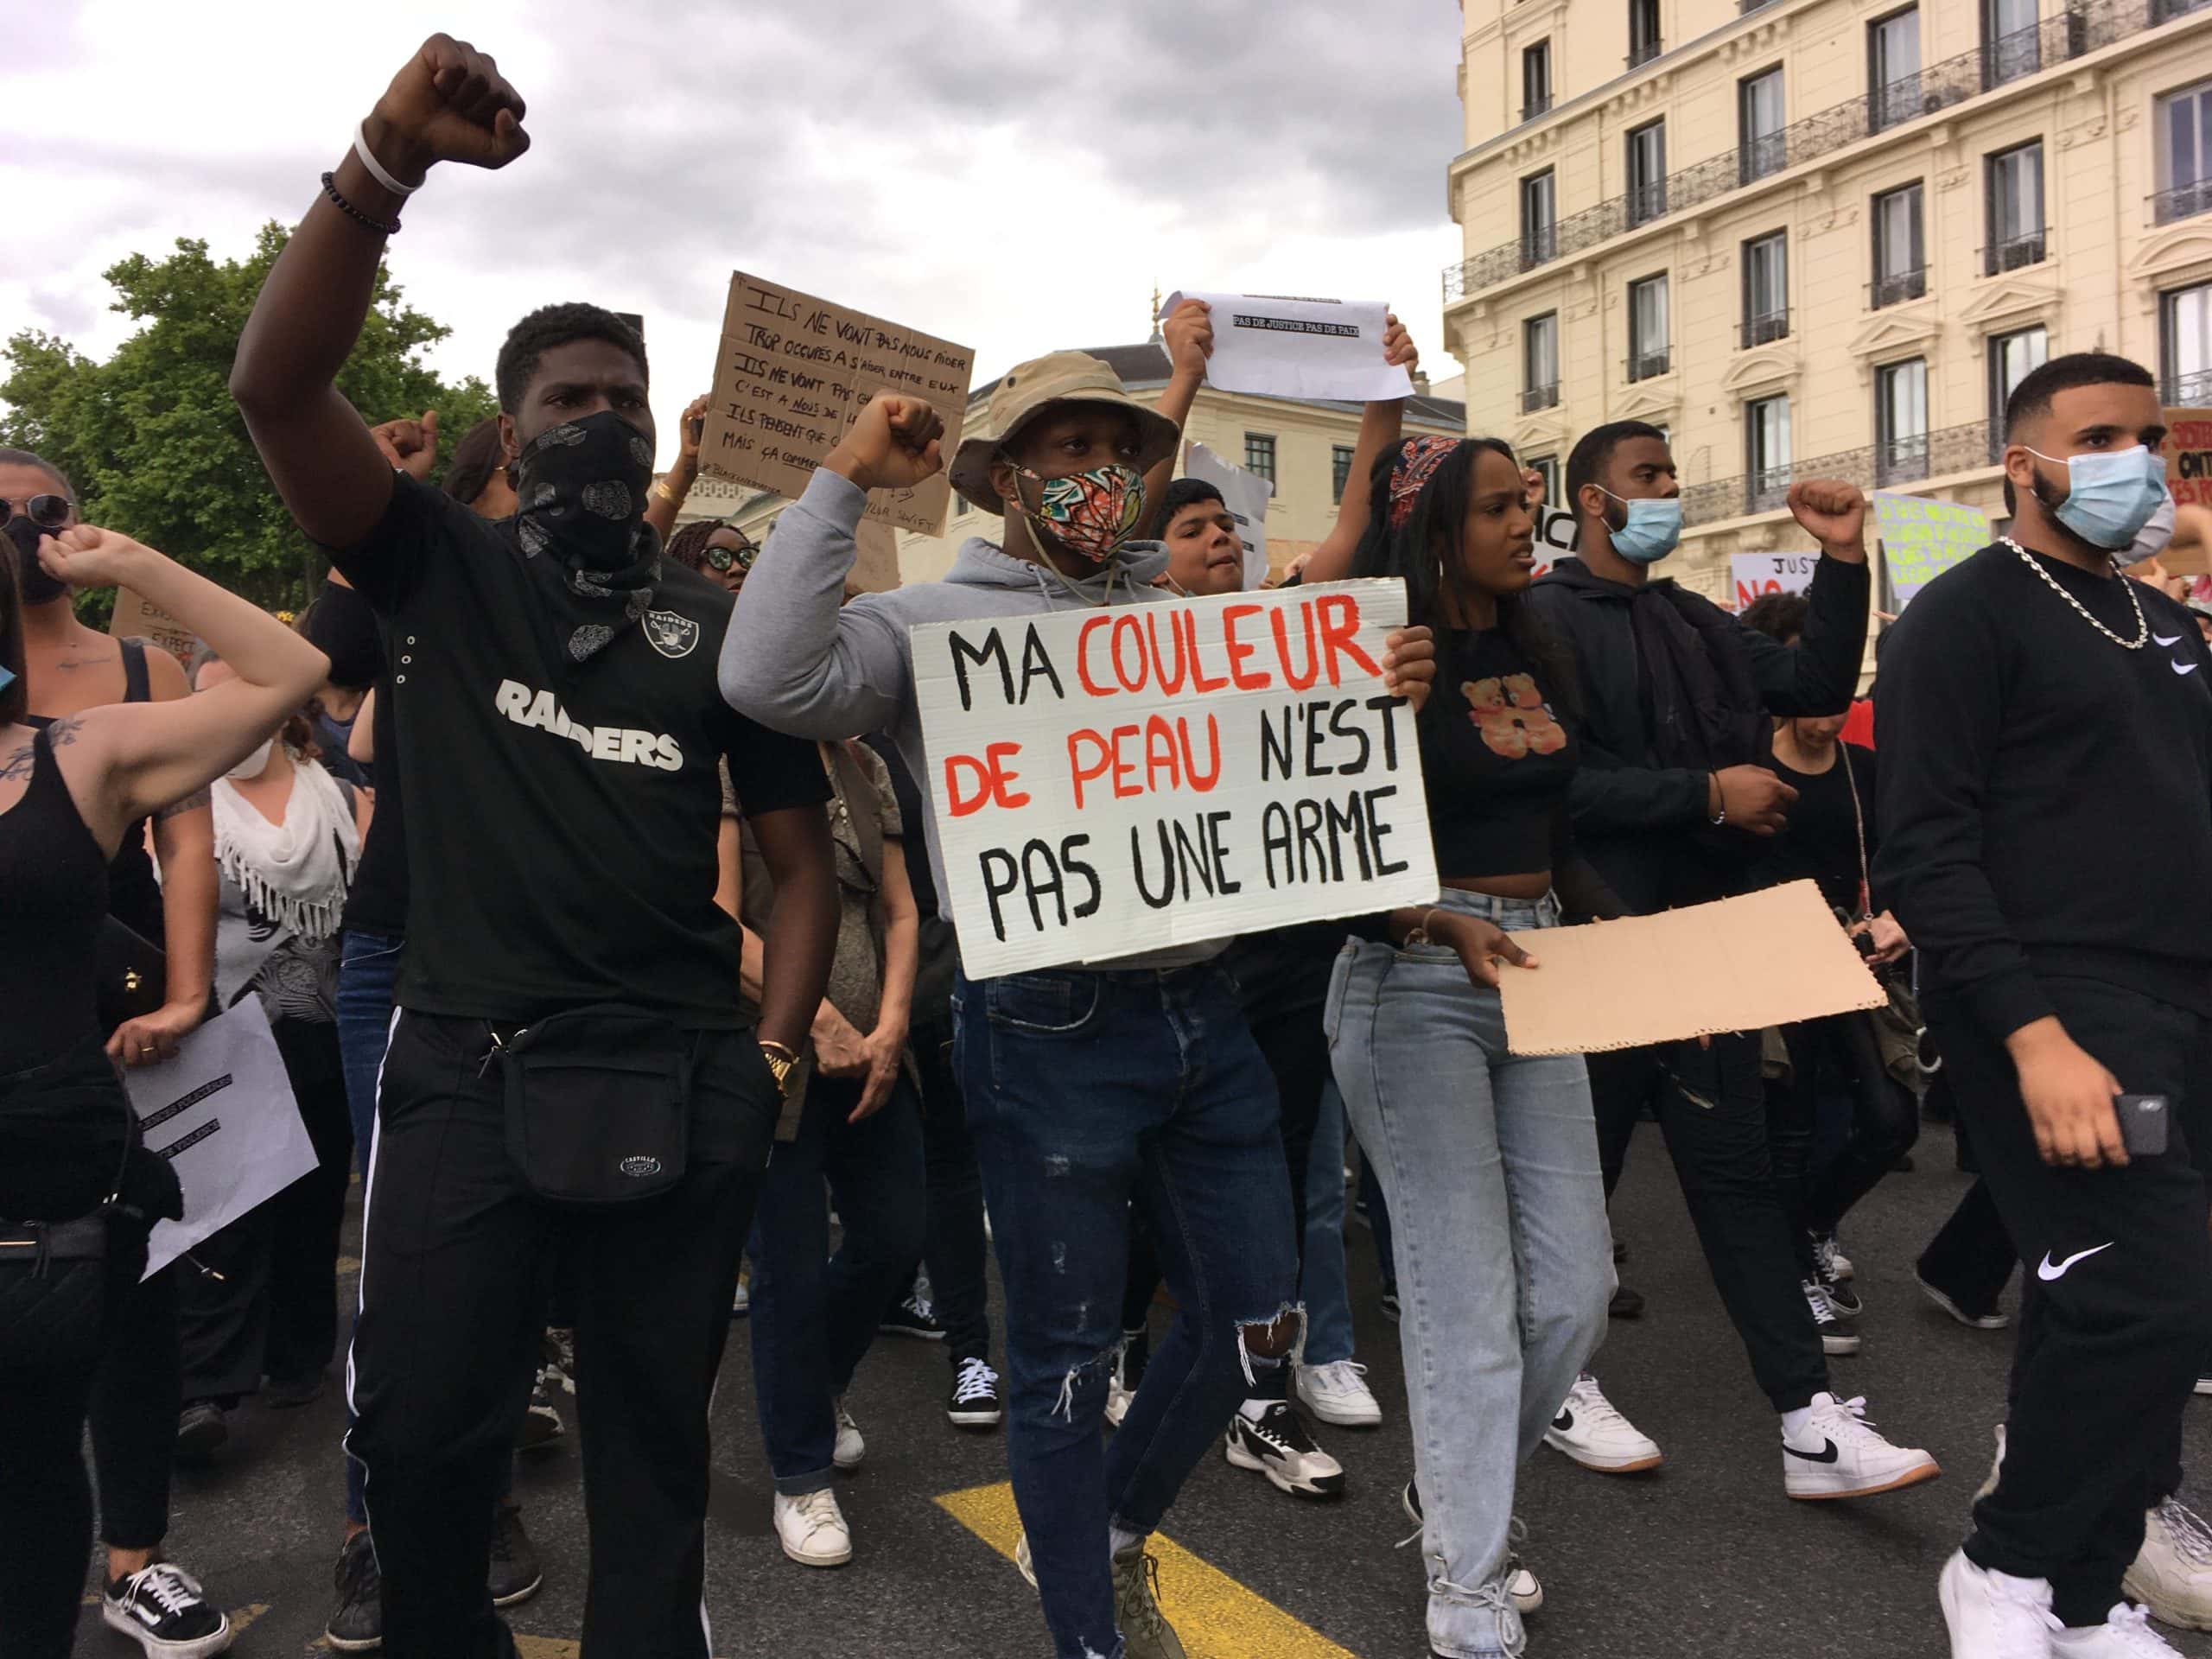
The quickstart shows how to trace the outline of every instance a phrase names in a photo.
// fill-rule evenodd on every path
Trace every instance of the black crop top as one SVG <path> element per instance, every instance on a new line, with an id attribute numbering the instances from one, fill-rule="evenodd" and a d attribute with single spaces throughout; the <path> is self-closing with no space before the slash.
<path id="1" fill-rule="evenodd" d="M 1437 684 L 1418 726 L 1438 871 L 1446 880 L 1494 877 L 1555 869 L 1566 861 L 1567 791 L 1578 763 L 1578 744 L 1529 660 L 1501 630 L 1441 634 Z"/>

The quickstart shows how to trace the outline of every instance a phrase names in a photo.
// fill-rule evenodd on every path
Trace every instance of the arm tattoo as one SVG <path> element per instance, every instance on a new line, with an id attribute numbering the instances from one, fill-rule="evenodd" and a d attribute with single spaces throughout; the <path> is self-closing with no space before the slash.
<path id="1" fill-rule="evenodd" d="M 32 744 L 25 744 L 15 750 L 3 762 L 0 762 L 0 780 L 10 780 L 29 776 L 35 767 L 35 749 Z"/>
<path id="2" fill-rule="evenodd" d="M 165 806 L 153 815 L 156 822 L 163 822 L 188 812 L 210 806 L 212 799 L 211 789 L 206 785 Z"/>
<path id="3" fill-rule="evenodd" d="M 0 764 L 0 780 L 10 780 L 29 776 L 35 768 L 35 740 L 18 747 Z M 81 720 L 77 715 L 56 719 L 44 729 L 50 747 L 57 748 L 75 741 Z"/>
<path id="4" fill-rule="evenodd" d="M 56 719 L 45 730 L 50 747 L 57 748 L 67 746 L 76 741 L 82 721 L 81 715 L 72 715 Z"/>

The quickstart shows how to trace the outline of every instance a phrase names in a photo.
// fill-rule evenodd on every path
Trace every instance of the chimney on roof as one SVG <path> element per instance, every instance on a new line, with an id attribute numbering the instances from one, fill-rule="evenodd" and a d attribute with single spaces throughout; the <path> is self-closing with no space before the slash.
<path id="1" fill-rule="evenodd" d="M 1411 378 L 1415 395 L 1427 397 L 1430 391 L 1430 378 L 1425 370 L 1417 369 Z"/>

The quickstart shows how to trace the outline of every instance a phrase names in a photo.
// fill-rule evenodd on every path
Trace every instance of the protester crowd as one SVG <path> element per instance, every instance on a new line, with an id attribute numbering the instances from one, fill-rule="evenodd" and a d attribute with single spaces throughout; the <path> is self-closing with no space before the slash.
<path id="1" fill-rule="evenodd" d="M 1427 904 L 1087 964 L 972 979 L 951 926 L 909 628 L 1236 593 L 1246 580 L 1236 518 L 1174 461 L 1214 340 L 1203 302 L 1166 318 L 1170 385 L 1154 406 L 1072 351 L 1018 365 L 952 454 L 927 403 L 874 397 L 761 545 L 720 520 L 677 524 L 699 467 L 701 398 L 660 474 L 643 340 L 596 305 L 544 305 L 515 324 L 494 365 L 499 413 L 441 453 L 435 415 L 354 409 L 336 389 L 402 208 L 440 161 L 500 168 L 526 149 L 523 103 L 486 55 L 437 35 L 395 78 L 273 268 L 238 348 L 231 389 L 276 486 L 332 574 L 295 629 L 79 512 L 71 480 L 34 453 L 0 451 L 0 1659 L 69 1653 L 98 1490 L 103 1618 L 161 1659 L 224 1652 L 234 1631 L 169 1535 L 168 1470 L 215 1452 L 242 1401 L 306 1405 L 338 1360 L 337 1252 L 350 1177 L 364 1184 L 360 1292 L 342 1369 L 350 1427 L 329 1467 L 338 1546 L 329 1646 L 414 1658 L 514 1651 L 500 1615 L 543 1579 L 511 1482 L 513 1459 L 581 1423 L 590 1557 L 584 1652 L 703 1656 L 708 1413 L 734 1313 L 745 1313 L 777 1537 L 794 1564 L 835 1568 L 859 1548 L 835 1484 L 868 1450 L 844 1394 L 881 1331 L 942 1339 L 950 1424 L 1004 1432 L 1027 1577 L 1056 1655 L 1176 1659 L 1150 1538 L 1209 1452 L 1301 1500 L 1345 1490 L 1325 1432 L 1391 1421 L 1354 1353 L 1344 1244 L 1350 1144 L 1402 1350 L 1429 1649 L 1458 1659 L 1521 1654 L 1545 1592 L 1514 1515 L 1516 1471 L 1542 1446 L 1615 1475 L 1663 1460 L 1592 1370 L 1610 1319 L 1637 1314 L 1607 1212 L 1639 1119 L 1656 1118 L 1716 1288 L 1770 1408 L 1787 1498 L 1864 1501 L 1936 1478 L 1936 1459 L 1877 1427 L 1830 1369 L 1862 1344 L 1844 1228 L 1934 1116 L 1950 1118 L 1980 1179 L 1916 1264 L 1928 1296 L 1964 1326 L 1992 1329 L 2013 1265 L 2024 1264 L 2018 1348 L 1993 1470 L 1939 1590 L 1955 1659 L 2170 1653 L 2152 1623 L 2212 1629 L 2212 1531 L 2180 1502 L 2182 1413 L 2212 1353 L 2212 1240 L 2193 1149 L 2212 1089 L 2212 918 L 2198 883 L 2152 887 L 2102 854 L 2122 802 L 2132 842 L 2212 866 L 2212 620 L 2167 592 L 2156 556 L 2174 531 L 2152 375 L 2096 353 L 2056 359 L 2020 382 L 2005 414 L 2008 533 L 1926 588 L 1882 639 L 1869 747 L 1851 731 L 1873 604 L 1862 494 L 1847 483 L 1798 481 L 1788 507 L 1821 554 L 1809 590 L 1731 614 L 1657 571 L 1681 537 L 1680 478 L 1665 433 L 1624 421 L 1582 435 L 1563 473 L 1575 553 L 1535 580 L 1535 478 L 1500 439 L 1402 438 L 1398 402 L 1369 404 L 1335 531 L 1293 580 L 1395 579 L 1408 607 L 1382 665 L 1417 734 L 1440 888 Z M 1540 964 L 1545 931 L 1693 905 L 1809 880 L 1888 992 L 1885 1007 L 1585 1057 L 1513 1052 L 1499 984 Z M 311 1173 L 149 1276 L 148 1231 L 184 1207 L 175 1172 L 145 1147 L 120 1080 L 251 997 L 266 1017 L 314 1154 Z M 855 592 L 855 531 L 871 499 L 939 474 L 1004 525 L 934 583 Z M 203 643 L 189 666 L 79 624 L 72 594 L 119 584 L 165 609 Z"/>

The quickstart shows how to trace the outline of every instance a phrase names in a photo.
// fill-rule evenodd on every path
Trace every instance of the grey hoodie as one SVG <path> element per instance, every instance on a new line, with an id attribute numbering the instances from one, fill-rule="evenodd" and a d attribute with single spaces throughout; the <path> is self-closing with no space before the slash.
<path id="1" fill-rule="evenodd" d="M 802 496 L 782 513 L 747 580 L 722 645 L 718 671 L 721 695 L 740 713 L 781 732 L 821 741 L 886 732 L 912 773 L 933 799 L 936 791 L 914 695 L 909 629 L 915 625 L 1017 616 L 1149 601 L 1173 596 L 1150 584 L 1166 569 L 1166 550 L 1157 542 L 1125 543 L 1096 574 L 1079 581 L 1008 555 L 981 537 L 966 541 L 945 579 L 843 601 L 844 582 L 856 558 L 855 531 L 868 498 L 853 482 L 825 469 L 817 471 Z M 1224 938 L 1134 956 L 1099 966 L 1157 969 L 1209 961 L 1228 947 Z M 933 823 L 925 830 L 942 909 L 950 920 L 950 889 Z"/>

